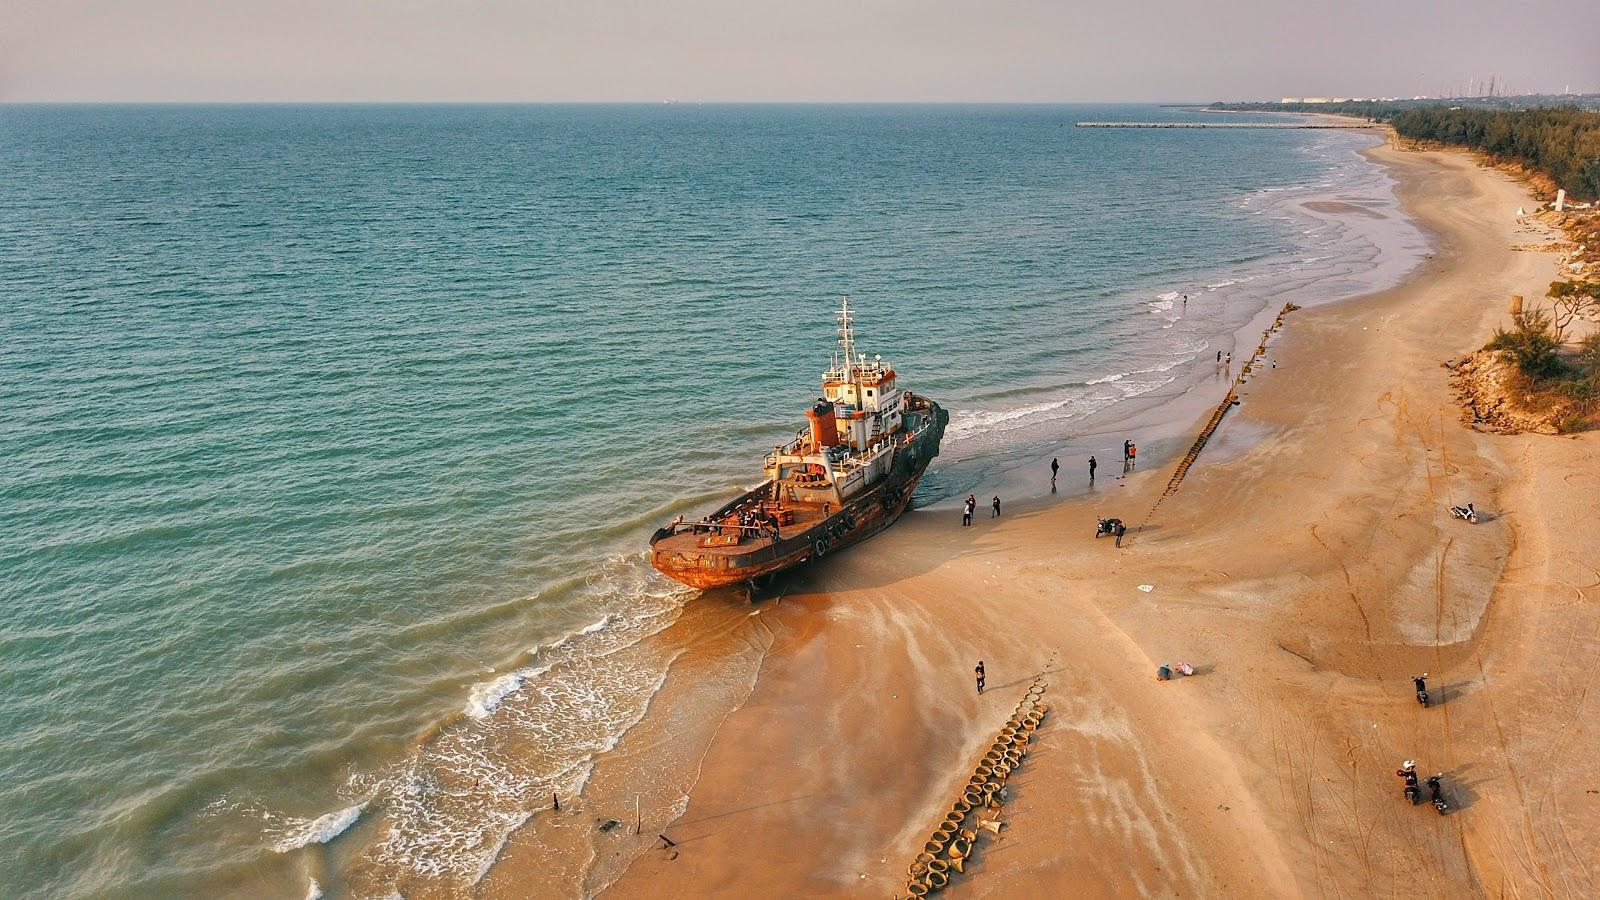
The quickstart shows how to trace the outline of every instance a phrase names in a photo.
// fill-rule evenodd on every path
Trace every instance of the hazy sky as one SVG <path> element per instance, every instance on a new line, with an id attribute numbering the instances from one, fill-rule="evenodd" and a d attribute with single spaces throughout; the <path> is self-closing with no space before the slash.
<path id="1" fill-rule="evenodd" d="M 974 101 L 1204 100 L 1308 95 L 1381 96 L 1432 94 L 1495 73 L 1516 89 L 1600 91 L 1600 0 L 1217 2 L 1201 0 L 1104 0 L 1054 3 L 1041 0 L 792 0 L 682 0 L 654 3 L 628 0 L 0 0 L 0 101 L 381 100 Z"/>

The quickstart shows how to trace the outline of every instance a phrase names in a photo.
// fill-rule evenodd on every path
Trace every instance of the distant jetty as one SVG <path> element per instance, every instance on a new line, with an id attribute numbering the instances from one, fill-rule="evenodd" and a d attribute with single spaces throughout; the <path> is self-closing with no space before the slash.
<path id="1" fill-rule="evenodd" d="M 1369 129 L 1384 127 L 1376 123 L 1347 123 L 1343 122 L 1291 123 L 1185 122 L 1094 121 L 1080 121 L 1075 123 L 1076 127 L 1085 128 L 1224 128 L 1247 129 Z"/>

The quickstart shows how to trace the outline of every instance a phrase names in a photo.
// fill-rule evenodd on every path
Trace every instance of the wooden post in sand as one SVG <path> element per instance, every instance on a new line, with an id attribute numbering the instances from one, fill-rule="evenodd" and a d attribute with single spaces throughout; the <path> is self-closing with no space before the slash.
<path id="1" fill-rule="evenodd" d="M 641 823 L 642 824 L 640 801 L 640 795 L 636 795 L 636 821 L 635 832 L 637 835 L 642 833 Z"/>
<path id="2" fill-rule="evenodd" d="M 1512 316 L 1516 316 L 1522 314 L 1523 304 L 1523 299 L 1522 295 L 1511 295 L 1509 311 Z"/>

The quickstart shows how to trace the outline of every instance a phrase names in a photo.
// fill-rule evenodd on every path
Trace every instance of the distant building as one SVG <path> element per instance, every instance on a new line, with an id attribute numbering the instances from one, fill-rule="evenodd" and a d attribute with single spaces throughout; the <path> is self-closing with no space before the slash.
<path id="1" fill-rule="evenodd" d="M 1305 97 L 1300 102 L 1307 104 L 1324 104 L 1330 102 L 1328 98 L 1322 97 Z"/>
<path id="2" fill-rule="evenodd" d="M 1280 102 L 1284 104 L 1293 104 L 1301 102 L 1300 98 L 1294 97 L 1283 97 Z"/>

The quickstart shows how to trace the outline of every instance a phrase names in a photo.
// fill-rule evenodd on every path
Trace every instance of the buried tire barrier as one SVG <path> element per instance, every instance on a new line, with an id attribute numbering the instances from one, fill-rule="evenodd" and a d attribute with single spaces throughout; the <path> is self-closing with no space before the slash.
<path id="1" fill-rule="evenodd" d="M 1008 796 L 1006 782 L 1016 771 L 1032 745 L 1033 735 L 1049 707 L 1040 701 L 1046 686 L 1042 679 L 1029 688 L 1010 719 L 1000 729 L 990 747 L 974 766 L 973 772 L 952 806 L 908 869 L 909 880 L 907 889 L 909 897 L 925 897 L 946 887 L 952 878 L 951 872 L 964 875 L 966 863 L 977 850 L 978 834 L 986 830 L 998 835 L 1003 824 L 999 819 Z M 976 829 L 967 829 L 968 817 L 975 811 L 980 811 Z"/>

